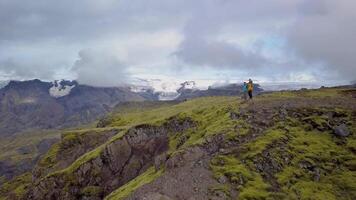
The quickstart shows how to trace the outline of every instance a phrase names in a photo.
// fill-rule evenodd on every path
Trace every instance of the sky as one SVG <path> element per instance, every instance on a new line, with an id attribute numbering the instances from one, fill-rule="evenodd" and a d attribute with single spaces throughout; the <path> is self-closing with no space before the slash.
<path id="1" fill-rule="evenodd" d="M 45 80 L 64 79 L 75 79 L 84 84 L 99 86 L 117 86 L 136 83 L 142 80 L 193 80 L 211 84 L 215 82 L 238 82 L 251 78 L 259 82 L 290 82 L 332 84 L 348 83 L 356 79 L 356 1 L 352 0 L 237 0 L 78 0 L 38 0 L 34 1 L 18 0 L 0 0 L 0 80 L 21 80 L 37 78 Z"/>

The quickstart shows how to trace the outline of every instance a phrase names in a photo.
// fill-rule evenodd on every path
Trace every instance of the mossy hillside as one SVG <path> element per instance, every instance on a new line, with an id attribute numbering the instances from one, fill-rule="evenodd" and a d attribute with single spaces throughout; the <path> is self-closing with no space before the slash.
<path id="1" fill-rule="evenodd" d="M 234 102 L 231 102 L 231 104 L 222 105 L 218 106 L 213 106 L 206 108 L 192 110 L 191 112 L 181 113 L 180 116 L 192 118 L 196 123 L 197 121 L 197 126 L 182 133 L 173 135 L 170 140 L 170 151 L 172 152 L 179 149 L 179 148 L 183 149 L 195 145 L 199 145 L 204 143 L 207 137 L 210 137 L 216 134 L 236 135 L 235 128 L 236 122 L 230 118 L 230 114 L 232 111 L 237 109 L 236 102 L 234 106 Z"/>
<path id="2" fill-rule="evenodd" d="M 284 168 L 282 172 L 278 173 L 276 176 L 280 185 L 283 185 L 282 189 L 284 193 L 291 195 L 291 199 L 355 199 L 356 179 L 356 173 L 353 169 L 349 169 L 348 163 L 356 161 L 356 156 L 346 148 L 336 143 L 339 138 L 334 138 L 331 134 L 314 131 L 305 131 L 304 129 L 297 127 L 289 128 L 291 137 L 288 145 L 293 158 L 289 167 Z"/>
<path id="3" fill-rule="evenodd" d="M 130 112 L 113 116 L 112 122 L 108 125 L 113 127 L 128 126 L 130 127 L 144 123 L 149 124 L 161 124 L 165 120 L 173 116 L 184 114 L 191 116 L 198 121 L 204 120 L 204 113 L 210 113 L 211 110 L 216 111 L 220 109 L 228 107 L 235 108 L 237 107 L 237 103 L 239 102 L 236 97 L 206 97 L 190 100 L 176 105 L 170 106 L 165 106 L 140 112 Z"/>
<path id="4" fill-rule="evenodd" d="M 356 177 L 355 134 L 353 134 L 346 138 L 338 138 L 332 134 L 332 130 L 324 131 L 320 131 L 307 125 L 305 118 L 299 119 L 287 117 L 286 121 L 282 121 L 273 127 L 265 131 L 264 134 L 243 145 L 237 157 L 233 155 L 218 156 L 211 161 L 212 170 L 218 180 L 222 176 L 227 176 L 231 184 L 227 184 L 231 187 L 239 183 L 239 187 L 235 188 L 239 191 L 239 199 L 339 199 L 356 199 L 356 194 L 355 189 Z M 261 157 L 264 151 L 269 151 L 270 158 L 278 163 L 282 168 L 281 172 L 275 174 L 276 181 L 281 189 L 275 188 L 271 190 L 270 180 L 266 180 L 255 167 L 256 158 Z M 342 122 L 347 124 L 352 133 L 355 133 L 355 123 L 351 111 L 336 109 L 314 108 L 320 113 L 325 113 L 331 111 L 340 114 Z M 329 120 L 322 115 L 310 116 L 307 121 L 311 120 L 319 126 L 324 126 Z M 249 186 L 248 181 L 254 180 L 253 185 L 262 185 L 258 190 Z M 226 185 L 219 185 L 226 188 Z M 281 149 L 281 145 L 286 146 Z"/>
<path id="5" fill-rule="evenodd" d="M 286 134 L 286 130 L 278 129 L 278 126 L 272 128 L 265 131 L 265 134 L 248 143 L 244 145 L 243 146 L 243 152 L 242 159 L 251 159 L 262 153 L 268 146 L 279 140 L 284 140 L 288 139 Z"/>
<path id="6" fill-rule="evenodd" d="M 353 172 L 351 169 L 352 163 L 356 163 L 353 158 L 354 140 L 354 134 L 343 140 L 334 137 L 328 132 L 321 132 L 316 130 L 310 131 L 305 129 L 305 122 L 292 119 L 293 123 L 287 122 L 267 130 L 265 134 L 247 143 L 245 147 L 249 150 L 242 152 L 240 156 L 232 155 L 226 157 L 236 159 L 238 163 L 233 163 L 241 168 L 232 170 L 239 170 L 240 174 L 246 170 L 246 176 L 251 178 L 241 186 L 236 188 L 240 191 L 240 197 L 247 199 L 252 199 L 262 191 L 260 199 L 272 198 L 278 195 L 287 195 L 291 194 L 299 198 L 304 194 L 308 194 L 308 191 L 299 191 L 303 185 L 308 185 L 310 181 L 315 183 L 313 172 L 300 166 L 305 160 L 313 164 L 321 161 L 324 168 L 320 169 L 321 173 L 328 173 L 321 176 L 320 181 L 325 181 L 325 188 L 329 188 L 328 185 L 338 188 L 331 192 L 334 196 L 339 197 L 341 188 L 346 188 L 346 196 L 354 197 L 350 192 L 353 187 L 352 183 L 354 179 Z M 76 160 L 70 167 L 55 174 L 60 176 L 63 175 L 68 175 L 68 180 L 72 181 L 73 172 L 83 164 L 99 156 L 105 145 L 109 144 L 123 137 L 128 129 L 140 124 L 150 124 L 154 126 L 159 126 L 163 124 L 170 118 L 174 116 L 183 119 L 187 116 L 197 123 L 197 127 L 188 130 L 182 133 L 171 135 L 170 140 L 170 148 L 171 154 L 184 148 L 203 143 L 208 136 L 221 133 L 225 134 L 233 139 L 236 134 L 236 126 L 243 126 L 244 134 L 248 134 L 247 130 L 251 127 L 245 125 L 243 120 L 232 120 L 230 117 L 230 112 L 237 112 L 241 102 L 231 97 L 212 97 L 192 100 L 175 105 L 155 108 L 140 112 L 134 111 L 135 112 L 128 111 L 124 114 L 116 114 L 110 125 L 111 127 L 123 129 L 123 131 L 112 138 L 106 144 L 91 151 Z M 269 191 L 271 186 L 267 180 L 256 170 L 253 163 L 254 159 L 260 156 L 263 151 L 273 148 L 278 148 L 275 143 L 282 140 L 287 142 L 288 148 L 286 152 L 291 155 L 292 160 L 290 166 L 283 166 L 283 170 L 279 173 L 275 175 L 278 183 L 281 187 L 281 194 Z M 318 140 L 320 135 L 327 135 L 327 137 L 319 139 L 328 146 L 324 148 L 317 147 L 318 143 L 313 140 Z M 335 156 L 335 151 L 339 152 L 340 149 L 333 150 L 335 144 L 341 148 L 341 155 L 336 155 L 337 159 L 333 160 L 328 158 Z M 317 159 L 322 151 L 328 148 L 332 151 L 327 153 L 325 159 L 321 154 L 321 160 Z M 329 172 L 332 167 L 339 168 L 335 163 L 341 162 L 341 168 L 339 172 L 335 171 Z M 271 154 L 278 160 L 284 160 L 279 154 Z M 301 154 L 303 154 L 306 152 L 307 157 L 297 157 Z M 304 141 L 301 137 L 307 137 L 309 141 Z M 227 165 L 230 167 L 224 167 L 228 172 L 231 165 Z M 286 181 L 288 187 L 282 187 Z M 288 180 L 294 180 L 295 182 L 288 183 Z M 340 187 L 335 185 L 341 181 Z M 353 124 L 351 130 L 355 130 Z M 128 190 L 130 193 L 135 190 Z M 259 99 L 255 99 L 257 104 Z M 337 144 L 341 142 L 345 145 Z M 352 124 L 352 121 L 346 124 Z"/>
<path id="7" fill-rule="evenodd" d="M 268 98 L 269 99 L 291 98 L 295 98 L 299 99 L 304 98 L 340 98 L 341 94 L 348 90 L 349 89 L 337 88 L 325 88 L 321 89 L 310 89 L 294 91 L 283 91 L 267 93 L 260 96 L 264 99 Z"/>
<path id="8" fill-rule="evenodd" d="M 114 111 L 108 116 L 114 116 L 118 114 L 123 115 L 121 114 L 135 113 L 142 112 L 159 108 L 162 108 L 167 107 L 181 103 L 177 101 L 144 101 L 142 102 L 124 102 L 120 103 L 114 107 Z"/>
<path id="9" fill-rule="evenodd" d="M 157 171 L 153 168 L 155 167 L 151 167 L 143 173 L 137 177 L 126 184 L 122 186 L 113 192 L 104 199 L 107 200 L 122 200 L 129 196 L 132 192 L 136 190 L 140 187 L 153 181 L 159 177 L 164 173 L 164 169 Z"/>
<path id="10" fill-rule="evenodd" d="M 185 112 L 178 113 L 172 112 L 173 116 L 165 115 L 166 119 L 158 119 L 155 121 L 149 120 L 152 126 L 162 126 L 173 117 L 179 120 L 184 120 L 187 118 L 194 120 L 199 128 L 195 128 L 189 129 L 181 134 L 177 134 L 177 136 L 183 134 L 188 135 L 188 138 L 181 146 L 171 145 L 170 153 L 173 153 L 182 149 L 193 145 L 202 144 L 205 140 L 204 138 L 211 135 L 229 132 L 233 129 L 233 122 L 230 118 L 230 111 L 234 110 L 236 111 L 237 107 L 236 98 L 216 97 L 212 98 L 203 98 L 205 107 L 201 107 L 201 104 L 197 104 L 193 109 L 190 101 L 181 104 L 191 104 L 188 106 L 180 106 L 187 109 Z M 124 126 L 114 127 L 122 130 L 120 133 L 114 136 L 104 144 L 88 152 L 80 157 L 69 166 L 67 168 L 48 174 L 45 178 L 56 177 L 63 179 L 68 183 L 66 187 L 72 184 L 76 185 L 77 180 L 75 180 L 74 175 L 79 168 L 84 164 L 93 160 L 101 155 L 106 146 L 122 138 L 130 127 L 126 123 Z M 149 115 L 153 115 L 153 113 L 160 113 L 162 112 L 161 108 L 149 111 Z M 174 144 L 179 139 L 172 134 L 170 144 Z M 75 140 L 75 135 L 69 134 L 64 136 L 64 138 Z M 147 121 L 134 122 L 133 124 L 147 124 Z"/>
<path id="11" fill-rule="evenodd" d="M 100 156 L 105 147 L 105 144 L 104 144 L 88 152 L 81 156 L 72 163 L 71 165 L 64 169 L 58 170 L 60 171 L 55 171 L 47 175 L 46 178 L 56 176 L 64 176 L 66 180 L 72 180 L 73 173 L 78 169 L 84 164 Z"/>
<path id="12" fill-rule="evenodd" d="M 81 191 L 81 195 L 83 196 L 94 197 L 98 197 L 102 196 L 103 192 L 103 191 L 102 187 L 98 186 L 88 186 L 84 188 Z"/>
<path id="13" fill-rule="evenodd" d="M 82 143 L 84 138 L 90 138 L 89 142 L 91 142 L 93 146 L 98 145 L 97 142 L 96 138 L 100 137 L 105 134 L 109 131 L 113 131 L 117 129 L 109 128 L 93 128 L 91 129 L 75 130 L 69 131 L 65 131 L 61 136 L 61 141 L 53 145 L 50 149 L 43 157 L 39 162 L 38 165 L 40 167 L 50 168 L 54 167 L 57 163 L 57 158 L 58 154 L 63 153 L 65 152 L 63 151 L 68 151 L 72 148 L 73 148 L 77 145 Z"/>
<path id="14" fill-rule="evenodd" d="M 31 183 L 32 177 L 31 173 L 26 173 L 16 177 L 13 179 L 3 184 L 0 188 L 0 199 L 2 198 L 6 199 L 9 196 L 15 197 L 18 199 L 22 198 L 25 194 L 27 190 Z"/>
<path id="15" fill-rule="evenodd" d="M 56 175 L 64 173 L 68 174 L 72 173 L 85 163 L 98 157 L 103 151 L 107 145 L 122 138 L 131 125 L 133 127 L 139 124 L 150 124 L 154 126 L 162 126 L 169 118 L 176 117 L 183 119 L 188 116 L 198 123 L 198 129 L 189 130 L 182 134 L 187 134 L 189 139 L 184 144 L 182 147 L 187 147 L 189 146 L 203 143 L 205 137 L 220 133 L 231 131 L 233 128 L 234 123 L 229 117 L 229 113 L 232 109 L 237 108 L 236 98 L 228 97 L 208 97 L 185 102 L 177 105 L 171 106 L 176 108 L 167 107 L 150 110 L 144 113 L 129 113 L 120 117 L 119 122 L 130 122 L 130 123 L 113 127 L 123 130 L 121 132 L 113 137 L 107 142 L 99 147 L 83 155 L 67 168 L 50 174 L 49 176 Z M 172 148 L 171 152 L 177 151 L 177 146 L 174 145 L 179 137 L 172 136 L 170 143 Z M 71 139 L 76 138 L 71 134 L 67 136 Z M 114 120 L 113 124 L 115 124 Z"/>
<path id="16" fill-rule="evenodd" d="M 141 111 L 133 110 L 135 111 L 126 110 L 124 114 L 120 113 L 113 116 L 110 126 L 121 128 L 127 130 L 131 127 L 140 124 L 162 125 L 165 121 L 167 119 L 173 116 L 180 116 L 182 117 L 189 116 L 199 124 L 197 129 L 190 130 L 182 134 L 173 136 L 170 141 L 171 152 L 174 152 L 178 147 L 187 147 L 192 145 L 201 144 L 204 140 L 205 137 L 219 133 L 226 133 L 230 138 L 234 138 L 236 134 L 234 128 L 238 123 L 238 121 L 234 121 L 229 118 L 229 112 L 238 110 L 238 106 L 241 102 L 232 97 L 208 97 L 206 98 L 200 98 L 185 102 L 176 105 L 170 106 L 165 105 L 157 108 L 150 109 L 146 111 Z M 98 155 L 103 148 L 99 148 L 90 152 L 78 160 L 82 162 L 74 162 L 76 167 L 72 167 L 69 169 L 75 169 L 82 163 L 88 161 Z M 242 134 L 247 134 L 248 126 L 241 121 L 239 125 L 244 126 Z M 109 142 L 112 142 L 123 137 L 120 134 L 112 138 Z M 327 95 L 327 92 L 323 92 L 315 96 Z M 290 92 L 283 92 L 287 97 Z M 183 144 L 178 145 L 181 141 L 183 136 Z M 265 142 L 261 139 L 261 143 Z M 256 146 L 260 146 L 257 143 Z"/>

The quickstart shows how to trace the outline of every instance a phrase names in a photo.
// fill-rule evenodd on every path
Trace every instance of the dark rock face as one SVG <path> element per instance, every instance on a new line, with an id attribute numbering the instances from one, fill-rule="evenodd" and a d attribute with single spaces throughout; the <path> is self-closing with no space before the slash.
<path id="1" fill-rule="evenodd" d="M 85 134 L 75 136 L 69 139 L 62 135 L 62 140 L 58 144 L 58 152 L 52 160 L 41 160 L 37 165 L 32 172 L 34 178 L 37 179 L 57 170 L 63 169 L 67 167 L 78 158 L 87 152 L 92 150 L 105 142 L 114 135 L 118 133 L 119 130 L 113 129 L 115 130 L 110 130 L 104 131 L 100 133 L 94 132 L 89 132 Z M 47 140 L 40 145 L 47 145 L 43 143 L 48 143 Z"/>
<path id="2" fill-rule="evenodd" d="M 138 176 L 150 167 L 154 165 L 155 159 L 168 150 L 169 146 L 169 134 L 173 134 L 194 127 L 195 123 L 189 119 L 184 120 L 173 118 L 161 126 L 144 125 L 140 125 L 130 129 L 123 137 L 112 142 L 106 145 L 104 149 L 100 152 L 100 155 L 82 164 L 72 172 L 70 178 L 65 174 L 59 174 L 47 177 L 38 181 L 28 195 L 28 199 L 77 199 L 90 198 L 84 195 L 80 191 L 89 186 L 101 187 L 103 193 L 96 197 L 101 198 Z"/>
<path id="3" fill-rule="evenodd" d="M 5 87 L 0 90 L 0 135 L 7 136 L 20 132 L 31 129 L 37 130 L 42 129 L 62 128 L 80 125 L 85 123 L 89 123 L 103 116 L 113 108 L 118 102 L 133 101 L 141 101 L 145 99 L 138 94 L 132 92 L 127 89 L 119 88 L 100 88 L 83 85 L 73 82 L 61 82 L 61 84 L 66 84 L 70 86 L 75 86 L 68 95 L 56 98 L 51 96 L 49 92 L 50 88 L 55 84 L 48 82 L 43 82 L 37 79 L 29 81 L 12 81 Z"/>

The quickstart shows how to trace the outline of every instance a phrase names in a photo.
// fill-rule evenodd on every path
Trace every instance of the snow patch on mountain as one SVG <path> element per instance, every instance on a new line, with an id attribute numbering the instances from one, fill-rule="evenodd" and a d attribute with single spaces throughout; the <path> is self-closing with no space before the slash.
<path id="1" fill-rule="evenodd" d="M 0 89 L 6 87 L 4 86 L 8 85 L 9 81 L 0 81 Z"/>
<path id="2" fill-rule="evenodd" d="M 150 92 L 157 95 L 159 100 L 164 101 L 174 100 L 180 96 L 181 91 L 188 89 L 191 90 L 198 90 L 198 86 L 197 88 L 195 81 L 186 81 L 170 79 L 169 80 L 163 79 L 141 79 L 140 82 L 130 87 L 130 90 L 137 93 Z"/>
<path id="3" fill-rule="evenodd" d="M 76 85 L 71 82 L 65 81 L 63 80 L 61 81 L 56 80 L 52 82 L 53 86 L 49 89 L 49 93 L 52 97 L 57 98 L 65 96 L 67 96 Z M 68 84 L 69 83 L 71 84 Z"/>
<path id="4" fill-rule="evenodd" d="M 183 83 L 181 83 L 181 88 L 177 89 L 179 90 L 184 89 L 194 90 L 198 90 L 199 88 L 198 89 L 197 85 L 195 81 L 186 81 Z"/>

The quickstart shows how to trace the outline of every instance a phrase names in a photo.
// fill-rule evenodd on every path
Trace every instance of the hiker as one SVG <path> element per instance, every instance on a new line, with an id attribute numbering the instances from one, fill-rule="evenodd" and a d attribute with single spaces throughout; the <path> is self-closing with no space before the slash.
<path id="1" fill-rule="evenodd" d="M 247 95 L 248 89 L 247 88 L 247 84 L 248 83 L 244 82 L 242 88 L 242 92 L 243 94 L 242 98 L 245 102 L 247 99 Z"/>
<path id="2" fill-rule="evenodd" d="M 254 87 L 253 82 L 250 78 L 249 81 L 247 85 L 248 94 L 250 99 L 251 101 L 253 97 L 253 91 Z"/>

